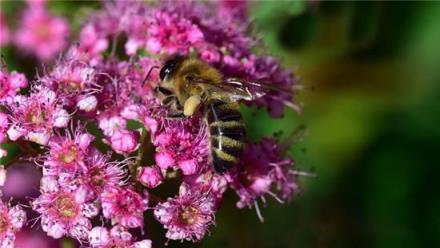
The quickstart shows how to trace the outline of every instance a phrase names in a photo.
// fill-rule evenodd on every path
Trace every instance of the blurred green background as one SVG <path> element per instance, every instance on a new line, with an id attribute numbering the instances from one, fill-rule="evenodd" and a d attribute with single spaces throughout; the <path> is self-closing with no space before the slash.
<path id="1" fill-rule="evenodd" d="M 267 44 L 268 49 L 279 57 L 301 77 L 301 84 L 313 86 L 314 90 L 302 92 L 298 97 L 304 105 L 303 115 L 288 110 L 285 118 L 277 120 L 270 119 L 266 112 L 253 109 L 244 110 L 251 137 L 257 139 L 263 135 L 271 135 L 280 130 L 286 135 L 301 123 L 309 128 L 303 142 L 295 145 L 292 151 L 299 170 L 317 173 L 317 178 L 301 177 L 303 192 L 289 204 L 281 205 L 273 201 L 262 210 L 266 223 L 260 223 L 254 210 L 235 210 L 236 197 L 231 191 L 216 218 L 217 227 L 211 229 L 212 233 L 199 244 L 170 242 L 168 247 L 417 247 L 440 247 L 440 199 L 437 192 L 440 187 L 439 175 L 440 131 L 440 2 L 330 2 L 316 1 L 253 1 L 249 11 L 260 36 Z M 54 1 L 50 6 L 57 13 L 73 18 L 78 13 L 70 11 L 73 6 L 94 7 L 96 3 Z M 163 230 L 149 217 L 151 225 L 147 225 L 147 232 L 153 236 L 153 240 L 163 240 Z M 5 60 L 19 70 L 21 62 L 14 58 L 14 51 L 8 49 Z"/>
<path id="2" fill-rule="evenodd" d="M 253 131 L 270 133 L 278 129 L 291 130 L 293 126 L 303 122 L 309 128 L 304 143 L 298 145 L 292 150 L 299 169 L 307 170 L 313 168 L 318 178 L 303 178 L 304 192 L 288 206 L 272 205 L 263 211 L 267 222 L 261 225 L 250 212 L 237 214 L 236 218 L 218 217 L 219 226 L 212 239 L 205 241 L 206 247 L 221 247 L 215 238 L 227 240 L 225 247 L 440 247 L 440 199 L 437 191 L 440 187 L 440 181 L 436 177 L 440 171 L 438 159 L 440 150 L 440 2 L 338 2 L 310 1 L 305 3 L 276 1 L 255 3 L 254 18 L 271 50 L 285 60 L 286 64 L 294 66 L 303 84 L 314 86 L 315 91 L 302 93 L 300 97 L 304 104 L 304 114 L 289 113 L 282 121 L 269 121 L 265 112 L 258 115 L 259 121 L 249 123 Z M 233 229 L 238 235 L 234 238 L 227 238 Z"/>

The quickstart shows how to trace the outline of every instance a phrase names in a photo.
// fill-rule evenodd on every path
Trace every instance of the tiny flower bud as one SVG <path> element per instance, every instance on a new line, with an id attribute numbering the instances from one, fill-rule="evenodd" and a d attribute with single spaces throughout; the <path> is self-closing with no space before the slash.
<path id="1" fill-rule="evenodd" d="M 11 218 L 11 224 L 14 228 L 19 229 L 21 229 L 25 223 L 26 221 L 26 214 L 22 207 L 18 206 L 14 206 L 9 210 L 9 214 Z"/>
<path id="2" fill-rule="evenodd" d="M 21 128 L 17 126 L 13 125 L 15 126 L 11 126 L 8 130 L 7 133 L 10 140 L 15 141 L 21 137 L 22 136 L 23 136 L 25 131 Z"/>
<path id="3" fill-rule="evenodd" d="M 60 223 L 54 223 L 46 230 L 48 235 L 49 236 L 53 238 L 58 239 L 62 237 L 65 233 L 65 229 L 63 227 Z M 44 231 L 44 227 L 43 225 L 43 229 Z"/>
<path id="4" fill-rule="evenodd" d="M 55 177 L 49 176 L 43 176 L 41 179 L 40 184 L 40 188 L 41 192 L 46 193 L 52 193 L 57 191 L 59 187 L 58 183 Z"/>
<path id="5" fill-rule="evenodd" d="M 126 130 L 122 130 L 120 131 L 115 133 L 111 138 L 111 145 L 113 149 L 114 150 L 119 153 L 127 154 L 132 152 L 136 150 L 138 148 L 139 144 L 139 134 L 136 132 L 134 132 Z"/>
<path id="6" fill-rule="evenodd" d="M 194 160 L 192 159 L 188 160 L 187 160 L 180 162 L 179 163 L 179 167 L 182 171 L 184 175 L 190 175 L 195 173 L 196 172 L 197 166 Z"/>
<path id="7" fill-rule="evenodd" d="M 70 116 L 68 112 L 67 114 L 67 111 L 63 109 L 60 109 L 54 113 L 54 126 L 57 127 L 66 127 L 70 119 Z"/>
<path id="8" fill-rule="evenodd" d="M 121 116 L 127 119 L 139 119 L 139 114 L 141 110 L 139 106 L 137 105 L 130 105 L 126 107 L 121 111 Z"/>
<path id="9" fill-rule="evenodd" d="M 80 110 L 87 112 L 90 112 L 96 109 L 97 103 L 97 98 L 94 96 L 88 96 L 83 98 L 78 101 L 77 106 Z"/>
<path id="10" fill-rule="evenodd" d="M 117 132 L 118 132 L 126 127 L 126 120 L 118 116 L 112 116 L 110 117 L 105 117 L 99 120 L 99 127 L 103 130 L 104 134 L 108 136 L 112 136 Z"/>
<path id="11" fill-rule="evenodd" d="M 29 134 L 28 132 L 27 138 L 28 140 L 36 143 L 42 145 L 47 145 L 48 142 L 50 137 L 48 133 L 44 132 L 30 132 Z"/>
<path id="12" fill-rule="evenodd" d="M 151 240 L 142 240 L 144 241 L 137 242 L 134 244 L 134 248 L 150 248 L 152 247 L 152 243 Z"/>
<path id="13" fill-rule="evenodd" d="M 18 73 L 14 71 L 14 72 L 11 73 L 10 78 L 10 82 L 12 87 L 17 89 L 27 87 L 28 83 L 28 82 L 24 74 L 20 73 Z"/>
<path id="14" fill-rule="evenodd" d="M 141 183 L 150 188 L 154 188 L 157 186 L 162 182 L 163 178 L 162 174 L 159 168 L 157 167 L 142 167 L 139 173 L 139 175 L 138 179 Z"/>
<path id="15" fill-rule="evenodd" d="M 92 247 L 103 247 L 109 244 L 110 242 L 110 237 L 109 233 L 107 229 L 103 227 L 94 227 L 89 233 L 88 238 L 89 242 Z"/>
<path id="16" fill-rule="evenodd" d="M 160 168 L 165 169 L 166 169 L 174 165 L 175 163 L 174 159 L 168 153 L 164 152 L 158 152 L 160 153 L 156 153 L 155 157 L 156 163 Z"/>
<path id="17" fill-rule="evenodd" d="M 0 158 L 2 158 L 6 156 L 7 156 L 7 150 L 0 148 Z"/>

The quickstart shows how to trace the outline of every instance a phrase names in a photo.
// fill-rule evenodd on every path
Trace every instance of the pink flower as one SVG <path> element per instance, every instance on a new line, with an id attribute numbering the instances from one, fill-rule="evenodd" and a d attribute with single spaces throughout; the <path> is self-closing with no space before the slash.
<path id="1" fill-rule="evenodd" d="M 152 13 L 153 18 L 150 20 L 150 24 L 148 28 L 146 46 L 147 50 L 152 53 L 159 53 L 163 51 L 169 54 L 173 54 L 177 53 L 182 54 L 188 54 L 190 47 L 194 46 L 198 43 L 203 41 L 204 36 L 200 29 L 188 19 L 178 14 L 178 12 L 171 12 L 160 10 L 158 10 Z"/>
<path id="2" fill-rule="evenodd" d="M 10 208 L 1 201 L 0 202 L 0 247 L 5 248 L 11 248 L 15 247 L 14 245 L 16 232 L 17 232 L 22 228 L 26 221 L 26 214 L 24 210 L 19 206 L 15 206 Z"/>
<path id="3" fill-rule="evenodd" d="M 0 142 L 14 142 L 21 138 L 44 146 L 18 141 L 22 152 L 33 149 L 25 158 L 33 158 L 42 175 L 31 175 L 39 180 L 41 193 L 32 203 L 33 210 L 39 213 L 43 231 L 53 238 L 74 237 L 83 245 L 102 248 L 118 247 L 137 248 L 151 248 L 151 241 L 143 239 L 144 216 L 150 210 L 166 230 L 166 238 L 173 240 L 200 241 L 214 223 L 216 211 L 220 208 L 226 190 L 231 187 L 239 196 L 237 208 L 255 207 L 260 215 L 257 200 L 270 196 L 281 202 L 288 200 L 298 192 L 297 176 L 302 174 L 292 169 L 294 163 L 273 139 L 264 139 L 256 144 L 245 144 L 243 157 L 231 170 L 223 174 L 216 173 L 210 165 L 210 140 L 202 108 L 191 117 L 179 119 L 169 119 L 170 109 L 162 104 L 155 89 L 161 82 L 159 76 L 163 57 L 176 54 L 187 55 L 203 60 L 220 71 L 226 78 L 235 77 L 268 84 L 282 91 L 272 90 L 257 94 L 258 87 L 250 86 L 246 89 L 260 97 L 245 103 L 267 108 L 273 116 L 281 116 L 285 105 L 298 109 L 292 98 L 296 80 L 290 72 L 283 69 L 278 61 L 261 51 L 257 37 L 249 35 L 250 22 L 246 14 L 246 2 L 206 1 L 177 1 L 172 4 L 161 2 L 148 4 L 130 1 L 105 1 L 103 9 L 92 13 L 85 21 L 79 34 L 80 42 L 70 47 L 63 59 L 57 60 L 49 71 L 43 70 L 29 91 L 18 92 L 29 84 L 22 74 L 0 70 Z M 46 9 L 46 0 L 29 1 L 15 40 L 19 49 L 48 61 L 64 48 L 68 31 L 67 22 L 60 18 L 50 15 Z M 24 218 L 10 218 L 10 209 L 0 209 L 0 240 L 10 247 L 15 233 L 21 226 L 14 226 L 13 222 Z M 169 179 L 181 182 L 178 194 L 165 200 L 155 195 Z M 8 188 L 22 181 L 33 181 L 24 176 L 18 177 L 11 167 L 4 191 L 9 194 Z M 0 186 L 4 180 L 7 171 L 0 166 Z M 150 197 L 159 203 L 150 207 Z M 119 52 L 123 46 L 129 58 Z M 29 192 L 28 187 L 23 185 L 20 190 Z M 145 137 L 152 139 L 150 145 Z M 5 153 L 0 149 L 0 158 Z M 142 167 L 143 162 L 151 166 Z"/>
<path id="4" fill-rule="evenodd" d="M 91 223 L 89 218 L 94 217 L 98 212 L 96 206 L 92 204 L 85 203 L 82 195 L 77 192 L 70 192 L 60 189 L 58 191 L 52 192 L 45 192 L 32 202 L 32 206 L 33 210 L 41 214 L 41 221 L 42 229 L 51 237 L 57 239 L 62 237 L 65 235 L 81 240 L 85 240 L 91 228 Z"/>
<path id="5" fill-rule="evenodd" d="M 188 240 L 197 241 L 201 240 L 206 233 L 208 229 L 214 222 L 214 215 L 216 207 L 216 201 L 214 196 L 208 192 L 204 192 L 191 188 L 186 184 L 182 184 L 179 191 L 179 195 L 174 198 L 169 198 L 166 202 L 160 203 L 155 207 L 154 214 L 157 220 L 164 225 L 167 230 L 166 237 L 173 240 Z"/>
<path id="6" fill-rule="evenodd" d="M 118 153 L 123 154 L 128 154 L 135 151 L 139 146 L 139 133 L 137 132 L 126 130 L 120 130 L 112 135 L 110 138 L 110 142 L 112 149 Z"/>
<path id="7" fill-rule="evenodd" d="M 131 234 L 123 227 L 119 226 L 114 226 L 110 231 L 103 227 L 94 227 L 90 232 L 88 238 L 89 243 L 92 248 L 107 248 L 116 247 L 137 248 L 151 248 L 152 244 L 151 245 L 151 240 L 146 239 L 141 241 L 135 242 Z"/>
<path id="8" fill-rule="evenodd" d="M 155 154 L 155 159 L 157 164 L 161 169 L 165 169 L 170 168 L 176 164 L 175 159 L 167 152 L 166 151 L 162 152 L 159 151 L 159 152 Z"/>
<path id="9" fill-rule="evenodd" d="M 99 120 L 99 128 L 103 130 L 104 134 L 108 136 L 112 136 L 118 132 L 125 129 L 126 125 L 126 121 L 124 118 L 117 116 L 110 116 L 102 115 L 102 116 Z"/>
<path id="10" fill-rule="evenodd" d="M 237 21 L 246 22 L 248 17 L 247 18 L 248 1 L 246 0 L 220 0 L 219 3 L 218 16 L 222 18 L 229 18 L 233 19 L 230 21 Z"/>
<path id="11" fill-rule="evenodd" d="M 0 47 L 2 47 L 8 44 L 10 40 L 10 32 L 4 17 L 4 15 L 2 11 L 0 11 Z"/>
<path id="12" fill-rule="evenodd" d="M 111 219 L 113 223 L 117 223 L 124 227 L 129 228 L 143 227 L 143 211 L 147 210 L 148 204 L 148 194 L 141 195 L 136 192 L 130 187 L 115 187 L 107 190 L 102 193 L 101 196 L 103 212 L 104 217 Z"/>
<path id="13" fill-rule="evenodd" d="M 270 92 L 254 102 L 258 107 L 267 107 L 270 114 L 274 117 L 282 117 L 284 110 L 284 106 L 287 106 L 299 112 L 301 111 L 301 106 L 293 102 L 294 91 L 293 87 L 296 82 L 296 79 L 290 71 L 284 70 L 281 67 L 280 63 L 273 57 L 265 57 L 257 58 L 256 56 L 252 55 L 245 60 L 244 64 L 246 72 L 252 79 L 265 83 L 269 83 L 275 87 L 277 87 L 282 90 L 278 91 Z"/>
<path id="14" fill-rule="evenodd" d="M 209 148 L 205 129 L 201 127 L 200 117 L 194 116 L 194 117 L 176 121 L 166 121 L 160 118 L 156 121 L 163 124 L 162 128 L 154 128 L 157 130 L 151 134 L 152 142 L 156 147 L 157 153 L 155 157 L 157 165 L 162 169 L 173 168 L 180 168 L 184 174 L 188 175 L 196 173 L 207 168 Z M 166 113 L 156 113 L 157 117 L 162 115 L 166 115 Z M 154 123 L 150 121 L 144 124 L 148 125 Z"/>
<path id="15" fill-rule="evenodd" d="M 109 162 L 108 156 L 104 156 L 97 152 L 95 152 L 92 156 L 85 161 L 84 166 L 82 170 L 78 176 L 79 184 L 83 191 L 87 192 L 94 198 L 98 197 L 105 191 L 111 191 L 115 187 L 119 186 L 122 182 L 123 177 L 125 173 L 122 167 L 124 164 L 124 162 Z M 88 195 L 88 199 L 90 198 Z"/>
<path id="16" fill-rule="evenodd" d="M 29 53 L 36 55 L 39 59 L 47 61 L 55 57 L 66 45 L 66 39 L 69 33 L 69 29 L 67 21 L 64 18 L 53 16 L 46 11 L 44 5 L 31 5 L 24 11 L 19 29 L 15 35 L 15 44 L 21 49 Z"/>
<path id="17" fill-rule="evenodd" d="M 77 106 L 79 110 L 81 110 L 85 112 L 90 112 L 95 110 L 97 106 L 98 102 L 97 98 L 95 96 L 91 95 L 87 96 L 88 95 L 79 98 L 76 106 Z"/>
<path id="18" fill-rule="evenodd" d="M 142 183 L 144 185 L 149 188 L 154 188 L 161 184 L 163 179 L 164 179 L 161 171 L 160 168 L 156 167 L 157 166 L 154 166 L 150 167 L 143 167 L 139 170 L 138 177 L 138 181 Z"/>
<path id="19" fill-rule="evenodd" d="M 11 103 L 13 98 L 20 89 L 28 86 L 28 82 L 24 74 L 13 71 L 12 73 L 7 72 L 5 69 L 0 69 L 0 104 L 7 103 Z"/>
<path id="20" fill-rule="evenodd" d="M 145 109 L 146 108 L 142 106 L 137 104 L 133 104 L 127 106 L 122 109 L 120 114 L 121 114 L 122 117 L 128 120 L 140 120 L 141 118 L 142 113 Z"/>
<path id="21" fill-rule="evenodd" d="M 89 95 L 93 93 L 99 92 L 100 86 L 95 84 L 95 69 L 83 63 L 73 60 L 67 59 L 58 62 L 53 69 L 50 74 L 40 79 L 44 86 L 45 86 L 57 93 L 60 98 L 63 98 L 63 104 L 70 106 L 75 106 L 80 99 L 86 95 Z"/>
<path id="22" fill-rule="evenodd" d="M 36 7 L 45 6 L 45 5 L 47 2 L 47 0 L 26 0 L 27 4 L 32 5 Z"/>
<path id="23" fill-rule="evenodd" d="M 220 175 L 212 171 L 208 171 L 202 174 L 196 174 L 183 177 L 184 182 L 192 188 L 196 188 L 204 192 L 210 192 L 216 197 L 217 201 L 217 205 L 219 208 L 224 193 L 228 187 L 228 182 L 226 176 Z"/>
<path id="24" fill-rule="evenodd" d="M 90 60 L 92 65 L 97 63 L 101 58 L 101 53 L 107 49 L 109 44 L 105 34 L 100 32 L 95 25 L 91 24 L 86 24 L 88 25 L 84 26 L 80 33 L 80 44 L 78 48 L 79 51 L 86 54 Z"/>
<path id="25" fill-rule="evenodd" d="M 235 189 L 240 199 L 236 206 L 240 208 L 253 206 L 258 198 L 264 198 L 265 194 L 271 196 L 281 202 L 290 198 L 299 191 L 295 171 L 291 169 L 293 162 L 291 159 L 287 159 L 280 157 L 280 149 L 274 140 L 266 138 L 259 143 L 247 145 L 237 170 L 230 173 L 231 186 Z M 273 191 L 273 190 L 281 191 L 281 199 Z"/>
<path id="26" fill-rule="evenodd" d="M 67 136 L 57 136 L 52 138 L 48 144 L 49 150 L 49 154 L 47 154 L 43 161 L 45 168 L 45 175 L 56 175 L 61 172 L 74 172 L 78 171 L 83 164 L 89 150 L 91 143 L 94 138 L 91 134 L 86 133 L 82 133 L 79 128 L 73 135 Z"/>
<path id="27" fill-rule="evenodd" d="M 129 4 L 126 8 L 120 20 L 120 29 L 124 30 L 127 35 L 128 35 L 128 39 L 125 45 L 125 50 L 128 55 L 134 55 L 139 48 L 145 47 L 149 25 L 146 17 L 146 13 L 149 13 L 145 5 L 139 4 Z"/>
<path id="28" fill-rule="evenodd" d="M 29 97 L 20 96 L 14 97 L 14 103 L 9 105 L 8 107 L 11 113 L 11 126 L 7 132 L 10 139 L 14 141 L 22 136 L 31 141 L 42 145 L 46 145 L 53 133 L 53 128 L 57 128 L 66 127 L 70 118 L 70 114 L 57 103 L 58 100 L 55 92 L 43 87 L 35 87 L 33 91 Z"/>

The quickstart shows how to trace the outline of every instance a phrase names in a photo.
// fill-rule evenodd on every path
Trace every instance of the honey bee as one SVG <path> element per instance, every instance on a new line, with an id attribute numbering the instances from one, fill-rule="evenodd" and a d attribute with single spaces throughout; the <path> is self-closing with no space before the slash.
<path id="1" fill-rule="evenodd" d="M 169 59 L 164 63 L 160 71 L 160 85 L 154 89 L 155 93 L 161 98 L 161 103 L 169 108 L 169 113 L 168 118 L 186 118 L 201 110 L 206 123 L 210 149 L 210 162 L 214 169 L 218 173 L 224 173 L 231 169 L 234 165 L 238 163 L 243 151 L 244 143 L 246 136 L 246 131 L 242 116 L 239 110 L 239 100 L 253 100 L 262 96 L 274 88 L 258 82 L 253 82 L 235 78 L 226 78 L 216 69 L 210 65 L 197 59 L 176 56 Z"/>

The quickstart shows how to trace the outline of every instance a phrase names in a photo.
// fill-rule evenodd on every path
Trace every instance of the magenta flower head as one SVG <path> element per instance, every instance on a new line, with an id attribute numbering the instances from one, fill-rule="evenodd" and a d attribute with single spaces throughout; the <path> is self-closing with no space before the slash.
<path id="1" fill-rule="evenodd" d="M 179 195 L 175 198 L 169 198 L 166 202 L 158 204 L 155 208 L 154 214 L 158 221 L 162 223 L 167 230 L 166 237 L 173 240 L 191 240 L 196 241 L 202 239 L 211 225 L 214 224 L 214 215 L 216 208 L 216 204 L 215 197 L 208 192 L 199 191 L 196 189 L 189 188 L 187 184 L 182 184 L 179 191 Z"/>
<path id="2" fill-rule="evenodd" d="M 115 162 L 109 161 L 109 157 L 98 152 L 92 152 L 89 156 L 84 162 L 84 165 L 80 173 L 70 182 L 74 183 L 79 184 L 79 188 L 88 196 L 88 199 L 94 200 L 99 198 L 103 192 L 107 192 L 121 185 L 125 172 L 123 169 L 125 163 L 121 162 Z"/>
<path id="3" fill-rule="evenodd" d="M 203 34 L 197 25 L 194 24 L 176 11 L 168 12 L 170 11 L 157 10 L 152 13 L 153 18 L 151 19 L 149 28 L 148 29 L 146 47 L 149 52 L 154 53 L 160 53 L 161 51 L 170 54 L 176 53 L 183 54 L 188 54 L 190 47 L 194 46 L 203 41 Z M 174 39 L 169 39 L 170 35 Z"/>
<path id="4" fill-rule="evenodd" d="M 64 18 L 53 16 L 47 12 L 45 5 L 41 4 L 31 4 L 22 14 L 22 19 L 18 31 L 16 32 L 14 42 L 16 46 L 28 53 L 34 55 L 39 59 L 45 61 L 52 59 L 59 54 L 63 48 L 67 45 L 66 39 L 69 33 L 69 27 L 67 22 Z"/>
<path id="5" fill-rule="evenodd" d="M 101 198 L 102 200 L 103 214 L 106 218 L 111 219 L 113 223 L 117 223 L 127 228 L 132 228 L 139 227 L 143 226 L 143 211 L 147 210 L 148 204 L 148 194 L 140 194 L 136 192 L 131 188 L 127 187 L 117 187 L 113 188 L 110 188 L 102 193 Z"/>
<path id="6" fill-rule="evenodd" d="M 184 175 L 190 175 L 201 171 L 205 169 L 208 162 L 208 146 L 205 132 L 201 132 L 200 123 L 200 119 L 195 118 L 191 118 L 187 120 L 175 122 L 168 122 L 162 118 L 154 122 L 147 122 L 146 126 L 150 128 L 152 135 L 152 141 L 156 148 L 157 152 L 155 158 L 157 164 L 160 168 L 165 169 L 169 168 L 180 169 Z M 163 123 L 161 129 L 155 129 L 155 122 Z"/>
<path id="7" fill-rule="evenodd" d="M 230 188 L 238 194 L 237 208 L 254 208 L 259 218 L 263 219 L 259 201 L 267 203 L 266 198 L 271 197 L 284 204 L 299 192 L 297 176 L 304 174 L 294 169 L 294 160 L 287 155 L 286 147 L 270 137 L 251 144 L 246 138 L 246 125 L 240 112 L 240 103 L 267 109 L 272 117 L 282 118 L 286 106 L 299 111 L 299 105 L 293 98 L 297 84 L 296 77 L 263 49 L 259 40 L 248 32 L 252 28 L 247 13 L 247 1 L 161 1 L 146 3 L 139 1 L 102 1 L 102 9 L 91 12 L 81 25 L 77 35 L 79 41 L 68 46 L 64 54 L 58 54 L 67 44 L 68 24 L 63 18 L 52 16 L 46 9 L 46 1 L 29 1 L 14 41 L 19 48 L 45 61 L 58 57 L 51 65 L 42 66 L 36 77 L 29 81 L 20 73 L 0 69 L 0 142 L 9 142 L 20 148 L 20 159 L 34 162 L 37 170 L 41 170 L 40 193 L 30 204 L 43 231 L 54 239 L 69 237 L 77 240 L 85 247 L 101 248 L 120 247 L 139 248 L 162 247 L 147 238 L 147 231 L 152 225 L 144 216 L 149 213 L 166 229 L 166 239 L 171 240 L 199 242 L 214 228 L 216 211 L 221 211 L 225 192 Z M 0 227 L 1 247 L 10 247 L 25 218 L 19 207 L 9 207 L 2 203 L 0 207 Z M 9 166 L 14 166 L 13 160 L 0 167 L 0 186 Z M 183 82 L 179 87 L 175 75 L 180 75 Z M 174 195 L 162 195 L 162 192 L 179 192 Z M 0 158 L 7 153 L 0 150 Z M 210 77 L 203 77 L 207 70 Z M 161 190 L 174 186 L 173 190 Z"/>
<path id="8" fill-rule="evenodd" d="M 7 72 L 4 68 L 0 69 L 0 104 L 7 104 L 12 102 L 13 98 L 18 92 L 19 90 L 28 86 L 28 82 L 24 74 L 13 71 L 12 73 Z"/>
<path id="9" fill-rule="evenodd" d="M 104 35 L 97 30 L 98 28 L 91 24 L 87 24 L 82 30 L 80 34 L 80 44 L 77 52 L 87 54 L 90 61 L 94 61 L 90 64 L 97 64 L 97 63 L 101 57 L 101 53 L 108 48 L 109 42 Z"/>
<path id="10" fill-rule="evenodd" d="M 67 126 L 71 116 L 59 103 L 60 99 L 57 97 L 56 93 L 44 87 L 37 86 L 33 90 L 30 96 L 16 96 L 11 104 L 7 106 L 11 114 L 11 126 L 8 131 L 9 140 L 10 139 L 14 141 L 23 136 L 28 140 L 42 145 L 46 145 L 53 133 L 54 128 L 62 128 Z"/>
<path id="11" fill-rule="evenodd" d="M 10 248 L 15 247 L 14 245 L 17 232 L 23 227 L 26 221 L 26 214 L 24 210 L 19 206 L 9 207 L 4 203 L 0 200 L 0 247 Z"/>
<path id="12" fill-rule="evenodd" d="M 87 204 L 81 192 L 75 191 L 70 192 L 63 189 L 55 189 L 60 187 L 56 183 L 52 181 L 51 191 L 47 191 L 49 188 L 42 187 L 43 193 L 37 199 L 32 202 L 32 208 L 37 212 L 41 214 L 41 221 L 42 229 L 50 236 L 57 239 L 66 235 L 81 240 L 85 240 L 91 228 L 91 222 L 89 218 L 94 217 L 98 212 L 96 208 L 93 204 Z"/>
<path id="13" fill-rule="evenodd" d="M 90 231 L 89 236 L 89 243 L 92 248 L 106 248 L 117 247 L 138 248 L 151 248 L 152 246 L 151 240 L 146 239 L 141 241 L 135 242 L 133 236 L 124 227 L 118 226 L 114 226 L 110 231 L 103 227 L 95 227 Z"/>
<path id="14" fill-rule="evenodd" d="M 63 98 L 64 105 L 71 108 L 79 105 L 83 106 L 79 109 L 88 112 L 94 109 L 93 103 L 84 99 L 95 96 L 92 95 L 100 91 L 100 86 L 95 83 L 95 69 L 88 65 L 77 60 L 66 58 L 66 59 L 58 61 L 50 74 L 38 80 L 45 86 L 58 94 L 60 98 Z"/>
<path id="15" fill-rule="evenodd" d="M 256 200 L 261 199 L 265 202 L 265 195 L 268 195 L 281 202 L 290 199 L 299 189 L 296 180 L 297 173 L 292 168 L 293 160 L 280 157 L 281 150 L 273 139 L 264 138 L 260 143 L 248 145 L 246 148 L 237 170 L 229 175 L 232 187 L 235 189 L 240 199 L 236 206 L 240 208 L 246 207 L 250 207 L 256 204 Z M 280 192 L 279 198 L 273 190 Z"/>
<path id="16" fill-rule="evenodd" d="M 160 184 L 161 183 L 162 183 L 163 178 L 163 174 L 160 168 L 156 166 L 152 166 L 154 167 L 142 167 L 139 172 L 138 175 L 138 180 L 144 185 L 149 188 L 154 188 Z"/>
<path id="17" fill-rule="evenodd" d="M 67 136 L 53 136 L 48 145 L 49 152 L 44 158 L 42 162 L 45 168 L 45 175 L 56 175 L 60 173 L 76 172 L 81 169 L 84 165 L 87 156 L 89 156 L 90 146 L 94 138 L 91 134 L 83 133 L 78 129 L 73 135 Z"/>

